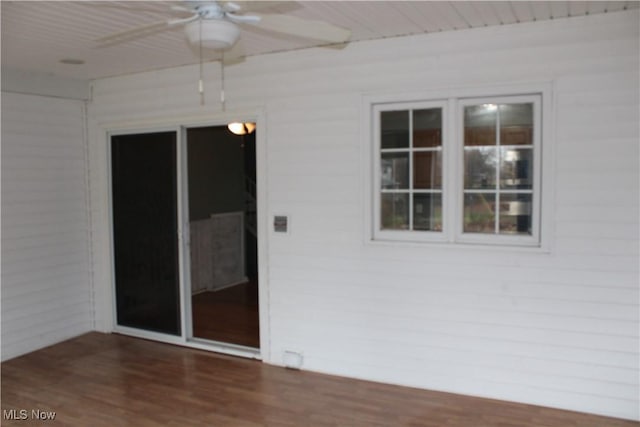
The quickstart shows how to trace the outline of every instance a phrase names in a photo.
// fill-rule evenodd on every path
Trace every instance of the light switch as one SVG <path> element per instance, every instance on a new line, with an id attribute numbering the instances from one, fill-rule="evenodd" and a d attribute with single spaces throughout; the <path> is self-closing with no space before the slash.
<path id="1" fill-rule="evenodd" d="M 288 231 L 288 216 L 278 215 L 274 217 L 274 232 L 281 233 L 287 233 Z"/>

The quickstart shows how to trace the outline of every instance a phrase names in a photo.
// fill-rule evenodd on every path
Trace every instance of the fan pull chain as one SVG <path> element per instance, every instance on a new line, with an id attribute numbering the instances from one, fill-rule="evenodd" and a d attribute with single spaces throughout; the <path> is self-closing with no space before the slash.
<path id="1" fill-rule="evenodd" d="M 221 56 L 220 64 L 221 64 L 221 104 L 222 110 L 224 113 L 225 109 L 225 97 L 224 86 L 225 82 L 224 63 L 224 51 L 222 51 Z"/>
<path id="2" fill-rule="evenodd" d="M 204 106 L 205 102 L 204 93 L 203 70 L 203 58 L 202 35 L 202 18 L 199 21 L 199 77 L 198 88 L 200 96 L 200 106 Z"/>

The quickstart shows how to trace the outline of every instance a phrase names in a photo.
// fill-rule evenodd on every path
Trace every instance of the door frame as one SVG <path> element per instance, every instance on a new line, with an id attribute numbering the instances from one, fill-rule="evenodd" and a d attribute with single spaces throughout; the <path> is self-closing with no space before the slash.
<path id="1" fill-rule="evenodd" d="M 250 112 L 232 112 L 215 114 L 204 117 L 194 117 L 151 120 L 133 123 L 113 123 L 100 126 L 106 148 L 107 195 L 109 254 L 110 291 L 102 295 L 108 295 L 109 301 L 111 320 L 111 332 L 167 343 L 232 355 L 269 361 L 271 352 L 269 332 L 268 249 L 267 162 L 266 121 L 264 110 Z M 213 342 L 205 342 L 192 338 L 192 324 L 190 290 L 190 277 L 188 223 L 185 219 L 188 207 L 187 145 L 186 132 L 187 128 L 226 126 L 227 123 L 240 120 L 256 122 L 256 164 L 257 188 L 258 269 L 259 279 L 258 288 L 260 348 L 256 349 L 229 343 Z M 177 175 L 177 198 L 179 262 L 179 292 L 181 316 L 181 335 L 177 336 L 117 325 L 115 274 L 111 156 L 111 136 L 159 132 L 161 131 L 176 131 Z"/>

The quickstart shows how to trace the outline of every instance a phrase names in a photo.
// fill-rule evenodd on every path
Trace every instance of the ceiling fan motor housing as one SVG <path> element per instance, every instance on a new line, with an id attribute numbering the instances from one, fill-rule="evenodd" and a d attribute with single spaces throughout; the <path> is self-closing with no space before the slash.
<path id="1" fill-rule="evenodd" d="M 225 20 L 217 19 L 199 19 L 189 23 L 185 27 L 185 32 L 189 41 L 193 45 L 198 46 L 202 37 L 202 47 L 209 49 L 224 50 L 233 46 L 239 38 L 240 30 L 234 23 Z"/>

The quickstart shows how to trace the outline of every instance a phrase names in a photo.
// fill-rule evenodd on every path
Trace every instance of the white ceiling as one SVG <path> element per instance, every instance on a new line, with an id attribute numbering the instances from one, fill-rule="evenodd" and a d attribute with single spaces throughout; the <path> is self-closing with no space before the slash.
<path id="1" fill-rule="evenodd" d="M 2 66 L 12 69 L 44 72 L 58 76 L 85 79 L 96 78 L 197 63 L 198 55 L 188 46 L 181 28 L 174 28 L 108 47 L 99 47 L 95 40 L 106 35 L 144 24 L 175 17 L 175 13 L 169 13 L 171 4 L 182 4 L 178 1 L 13 1 L 1 0 Z M 496 25 L 504 25 L 540 20 L 559 19 L 582 15 L 612 12 L 639 7 L 639 1 L 453 1 L 449 2 L 429 1 L 300 1 L 296 2 L 271 2 L 262 5 L 261 13 L 284 13 L 315 20 L 323 20 L 352 30 L 351 42 L 374 39 Z M 279 36 L 244 25 L 239 48 L 248 56 L 311 47 L 318 42 L 292 37 Z M 66 58 L 84 60 L 83 65 L 67 65 L 59 62 Z M 204 60 L 218 59 L 216 54 L 209 54 Z"/>

